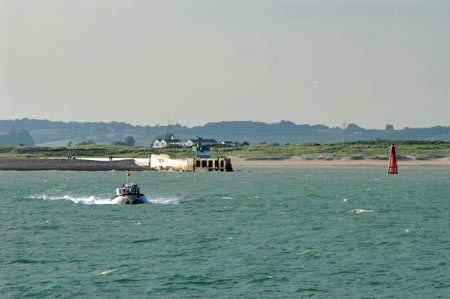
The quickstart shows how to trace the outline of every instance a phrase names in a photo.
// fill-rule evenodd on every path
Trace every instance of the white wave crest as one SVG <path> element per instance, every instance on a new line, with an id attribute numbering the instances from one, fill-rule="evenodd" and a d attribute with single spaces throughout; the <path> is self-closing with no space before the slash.
<path id="1" fill-rule="evenodd" d="M 67 195 L 62 198 L 68 200 L 69 200 L 75 203 L 80 204 L 84 204 L 91 205 L 96 204 L 100 205 L 111 204 L 116 204 L 109 199 L 104 199 L 93 196 L 85 197 L 77 197 L 67 196 Z"/>
<path id="2" fill-rule="evenodd" d="M 363 213 L 374 212 L 374 210 L 357 209 L 356 209 L 349 211 L 352 213 Z"/>
<path id="3" fill-rule="evenodd" d="M 173 205 L 177 205 L 180 204 L 180 200 L 176 198 L 155 198 L 153 199 L 147 199 L 148 203 L 157 204 Z"/>
<path id="4" fill-rule="evenodd" d="M 101 273 L 101 275 L 105 275 L 109 274 L 115 270 L 113 269 L 108 269 L 110 270 L 106 270 Z"/>
<path id="5" fill-rule="evenodd" d="M 121 204 L 112 200 L 108 198 L 100 198 L 92 195 L 87 197 L 76 197 L 68 195 L 60 196 L 51 196 L 44 194 L 42 195 L 36 195 L 28 197 L 33 199 L 54 200 L 68 200 L 73 202 L 77 204 L 83 204 L 92 205 L 96 204 L 98 205 L 117 204 Z M 180 200 L 175 198 L 157 198 L 153 199 L 146 199 L 146 203 L 156 204 L 177 205 L 180 203 Z"/>
<path id="6" fill-rule="evenodd" d="M 78 204 L 114 204 L 110 202 L 110 199 L 104 199 L 93 196 L 83 197 L 76 197 L 68 195 L 60 196 L 51 196 L 44 194 L 42 195 L 37 195 L 31 196 L 29 197 L 34 199 L 53 200 L 68 200 Z"/>

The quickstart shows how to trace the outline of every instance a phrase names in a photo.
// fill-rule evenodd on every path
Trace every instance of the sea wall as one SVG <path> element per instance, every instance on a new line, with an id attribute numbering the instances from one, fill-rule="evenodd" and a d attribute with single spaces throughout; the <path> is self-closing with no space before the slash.
<path id="1" fill-rule="evenodd" d="M 120 160 L 114 161 L 98 161 L 79 159 L 64 159 L 18 158 L 0 158 L 0 170 L 36 171 L 37 170 L 61 170 L 65 171 L 69 170 L 78 171 L 109 171 L 114 170 L 119 171 L 130 170 L 134 171 L 149 170 L 148 166 L 144 167 L 137 165 L 133 159 Z"/>

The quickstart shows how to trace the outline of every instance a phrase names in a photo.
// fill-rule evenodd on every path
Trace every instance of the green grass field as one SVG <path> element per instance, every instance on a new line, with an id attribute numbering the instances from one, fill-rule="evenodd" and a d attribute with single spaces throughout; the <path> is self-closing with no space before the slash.
<path id="1" fill-rule="evenodd" d="M 422 160 L 445 157 L 450 157 L 450 142 L 436 141 L 399 141 L 378 140 L 374 141 L 367 141 L 336 143 L 318 143 L 295 145 L 274 145 L 264 144 L 236 147 L 211 147 L 211 156 L 215 157 L 224 156 L 232 156 L 250 159 L 285 159 L 290 157 L 297 156 L 307 159 L 313 159 L 328 160 L 345 157 L 356 160 L 365 159 L 388 159 L 390 145 L 395 142 L 398 158 L 412 158 Z M 174 157 L 192 157 L 192 152 L 190 148 L 177 148 L 155 149 L 144 147 L 138 147 L 103 145 L 85 145 L 81 146 L 30 147 L 26 146 L 0 146 L 0 157 L 20 157 L 35 158 L 75 156 L 80 157 L 147 157 L 151 154 L 168 154 Z"/>

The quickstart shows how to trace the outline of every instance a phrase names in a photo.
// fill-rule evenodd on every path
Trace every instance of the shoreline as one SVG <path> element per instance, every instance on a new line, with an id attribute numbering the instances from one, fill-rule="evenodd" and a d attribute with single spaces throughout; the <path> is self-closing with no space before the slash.
<path id="1" fill-rule="evenodd" d="M 134 171 L 156 171 L 147 166 L 146 159 L 122 158 L 112 161 L 108 161 L 104 158 L 84 158 L 74 159 L 52 158 L 0 158 L 0 171 L 33 171 L 48 170 L 71 171 L 123 171 L 127 169 Z M 281 160 L 271 160 L 267 159 L 255 160 L 248 160 L 241 158 L 230 156 L 233 169 L 251 168 L 286 169 L 310 169 L 314 168 L 323 169 L 350 169 L 354 168 L 367 169 L 377 168 L 376 169 L 388 168 L 388 160 L 377 160 L 371 159 L 353 160 L 349 158 L 344 158 L 337 160 L 307 160 L 300 157 L 293 157 Z M 399 169 L 419 169 L 423 168 L 432 169 L 450 169 L 450 157 L 422 160 L 410 159 L 397 161 Z"/>
<path id="2" fill-rule="evenodd" d="M 248 160 L 231 156 L 231 161 L 234 169 L 241 168 L 284 168 L 288 169 L 303 168 L 352 168 L 388 168 L 389 160 L 383 160 L 367 159 L 359 160 L 353 160 L 348 158 L 344 158 L 339 160 L 306 160 L 299 157 L 294 157 L 282 160 Z M 417 160 L 413 159 L 403 160 L 397 160 L 397 162 L 399 169 L 406 168 L 411 168 L 450 169 L 450 157 L 440 158 L 424 160 Z"/>

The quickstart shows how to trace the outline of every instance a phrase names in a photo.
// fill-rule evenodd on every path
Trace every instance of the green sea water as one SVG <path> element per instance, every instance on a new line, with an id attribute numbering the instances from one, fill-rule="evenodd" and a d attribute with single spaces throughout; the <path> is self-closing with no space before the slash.
<path id="1" fill-rule="evenodd" d="M 123 172 L 0 172 L 0 298 L 36 297 L 41 298 L 275 298 L 450 298 L 450 170 L 400 170 L 400 175 L 387 175 L 385 169 L 369 170 L 272 170 L 247 170 L 231 173 L 134 172 L 132 177 L 149 199 L 149 204 L 129 206 L 107 204 L 114 191 L 126 179 Z"/>

